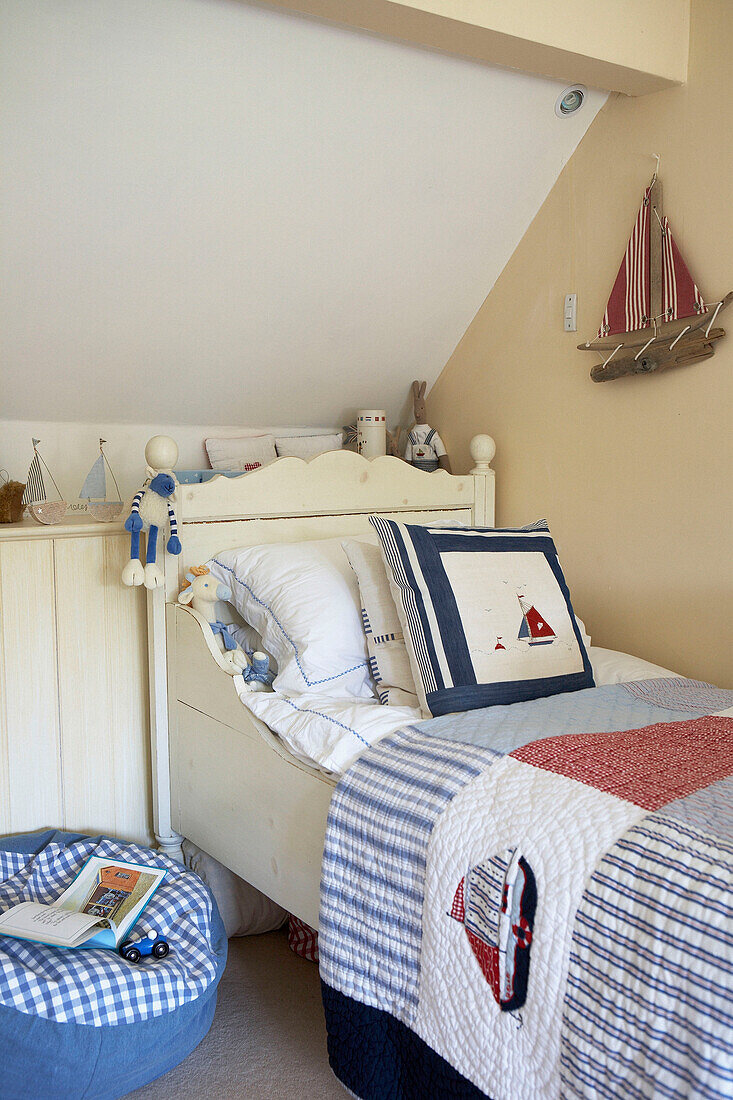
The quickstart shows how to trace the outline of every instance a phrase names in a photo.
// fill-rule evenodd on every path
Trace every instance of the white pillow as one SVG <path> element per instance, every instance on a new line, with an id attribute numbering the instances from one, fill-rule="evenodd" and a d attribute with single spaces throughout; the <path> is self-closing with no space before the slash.
<path id="1" fill-rule="evenodd" d="M 418 708 L 419 704 L 407 650 L 396 606 L 392 596 L 382 554 L 376 545 L 352 539 L 342 542 L 344 550 L 358 581 L 363 621 L 371 672 L 375 681 L 380 702 L 386 705 Z"/>
<path id="2" fill-rule="evenodd" d="M 271 433 L 230 438 L 209 438 L 204 441 L 210 464 L 213 469 L 237 470 L 244 472 L 272 462 L 278 457 L 275 447 L 275 438 Z"/>
<path id="3" fill-rule="evenodd" d="M 586 649 L 589 650 L 591 646 L 591 638 L 587 631 L 584 621 L 577 616 L 577 613 L 575 616 L 576 622 L 580 631 Z"/>
<path id="4" fill-rule="evenodd" d="M 232 602 L 243 618 L 261 635 L 264 650 L 272 655 L 277 664 L 276 690 L 301 692 L 314 691 L 331 696 L 374 699 L 374 691 L 368 668 L 366 644 L 361 621 L 358 586 L 338 538 L 289 544 L 281 543 L 254 546 L 223 552 L 208 563 L 212 574 L 232 589 Z"/>
<path id="5" fill-rule="evenodd" d="M 278 437 L 274 440 L 278 457 L 298 457 L 305 460 L 309 460 L 327 451 L 342 449 L 343 443 L 342 433 L 307 436 Z"/>
<path id="6" fill-rule="evenodd" d="M 317 766 L 331 773 L 341 774 L 367 749 L 385 736 L 406 725 L 420 719 L 420 710 L 391 706 L 381 706 L 374 700 L 337 699 L 332 696 L 313 693 L 248 693 L 241 677 L 237 676 L 232 679 L 244 706 L 276 733 L 294 756 L 306 763 Z"/>
<path id="7" fill-rule="evenodd" d="M 592 663 L 595 681 L 597 686 L 662 677 L 680 677 L 679 673 L 674 672 L 631 655 L 598 647 L 593 647 L 588 651 Z"/>

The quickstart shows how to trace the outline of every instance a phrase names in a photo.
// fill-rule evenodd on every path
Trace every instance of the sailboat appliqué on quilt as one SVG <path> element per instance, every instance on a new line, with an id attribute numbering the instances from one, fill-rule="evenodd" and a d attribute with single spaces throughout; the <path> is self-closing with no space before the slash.
<path id="1" fill-rule="evenodd" d="M 516 1011 L 525 1003 L 528 985 L 530 956 L 537 899 L 536 881 L 532 869 L 517 848 L 506 850 L 470 868 L 458 884 L 448 916 L 464 925 L 469 944 L 496 1001 L 502 1011 Z"/>

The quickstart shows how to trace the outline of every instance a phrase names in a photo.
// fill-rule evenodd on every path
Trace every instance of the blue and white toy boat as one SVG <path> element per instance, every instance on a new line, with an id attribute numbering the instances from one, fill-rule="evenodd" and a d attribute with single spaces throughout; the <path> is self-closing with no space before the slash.
<path id="1" fill-rule="evenodd" d="M 120 496 L 119 489 L 115 476 L 103 450 L 103 446 L 106 440 L 99 438 L 100 454 L 92 466 L 86 478 L 78 499 L 85 499 L 88 503 L 88 511 L 93 518 L 101 522 L 110 522 L 119 516 L 123 508 L 123 502 Z M 106 472 L 107 468 L 112 478 L 117 494 L 117 500 L 107 500 L 107 493 Z"/>

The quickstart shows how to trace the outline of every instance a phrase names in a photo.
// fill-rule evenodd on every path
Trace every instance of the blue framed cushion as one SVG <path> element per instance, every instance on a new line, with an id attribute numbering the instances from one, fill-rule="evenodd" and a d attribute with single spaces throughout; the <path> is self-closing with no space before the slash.
<path id="1" fill-rule="evenodd" d="M 544 521 L 525 529 L 449 528 L 409 525 L 375 516 L 370 519 L 378 534 L 394 599 L 399 614 L 422 709 L 429 716 L 527 700 L 594 686 L 592 670 L 549 529 Z"/>

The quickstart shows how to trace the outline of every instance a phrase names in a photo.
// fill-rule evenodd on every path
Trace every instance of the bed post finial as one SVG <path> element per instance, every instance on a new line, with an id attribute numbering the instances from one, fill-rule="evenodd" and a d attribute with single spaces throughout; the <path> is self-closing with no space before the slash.
<path id="1" fill-rule="evenodd" d="M 168 436 L 162 435 L 157 435 L 148 440 L 145 450 L 146 464 L 156 470 L 172 470 L 178 462 L 179 451 L 175 440 Z"/>
<path id="2" fill-rule="evenodd" d="M 474 468 L 470 471 L 474 478 L 475 491 L 474 495 L 473 522 L 478 526 L 493 526 L 495 521 L 495 491 L 494 472 L 490 465 L 496 450 L 496 446 L 492 437 L 486 434 L 478 434 L 471 439 L 469 447 L 471 456 L 475 464 Z"/>
<path id="3" fill-rule="evenodd" d="M 480 434 L 473 437 L 470 442 L 469 448 L 471 456 L 475 464 L 475 466 L 471 473 L 476 474 L 486 473 L 495 454 L 496 448 L 496 444 L 492 437 L 486 434 Z"/>

